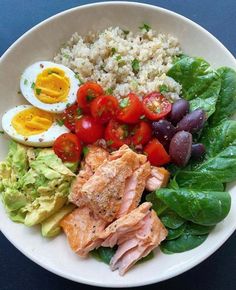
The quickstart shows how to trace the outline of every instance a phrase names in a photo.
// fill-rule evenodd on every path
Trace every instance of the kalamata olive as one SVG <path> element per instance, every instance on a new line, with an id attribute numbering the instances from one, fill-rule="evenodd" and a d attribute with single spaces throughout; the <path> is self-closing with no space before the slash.
<path id="1" fill-rule="evenodd" d="M 171 122 L 175 125 L 189 112 L 189 102 L 183 99 L 178 99 L 172 106 L 172 107 L 169 118 Z"/>
<path id="2" fill-rule="evenodd" d="M 192 158 L 197 159 L 201 158 L 202 156 L 205 152 L 205 148 L 204 144 L 200 143 L 196 143 L 198 144 L 192 144 L 191 155 Z"/>
<path id="3" fill-rule="evenodd" d="M 195 133 L 200 130 L 203 126 L 206 119 L 206 115 L 204 111 L 202 109 L 198 109 L 184 116 L 183 119 L 178 122 L 177 127 L 176 126 L 177 131 L 183 131 L 181 130 L 187 131 L 191 133 Z"/>
<path id="4" fill-rule="evenodd" d="M 165 120 L 161 120 L 152 123 L 152 127 L 154 136 L 166 147 L 166 146 L 168 147 L 171 140 L 175 133 L 175 128 L 169 121 Z"/>
<path id="5" fill-rule="evenodd" d="M 192 137 L 191 133 L 184 131 L 180 131 L 175 134 L 170 143 L 169 152 L 171 159 L 176 165 L 181 167 L 185 166 L 188 162 L 190 158 L 191 154 L 192 142 Z"/>

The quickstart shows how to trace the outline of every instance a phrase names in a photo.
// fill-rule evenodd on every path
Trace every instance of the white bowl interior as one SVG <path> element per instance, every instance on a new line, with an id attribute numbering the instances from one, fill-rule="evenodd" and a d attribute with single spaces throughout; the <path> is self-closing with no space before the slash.
<path id="1" fill-rule="evenodd" d="M 103 29 L 109 26 L 119 26 L 125 29 L 136 31 L 142 22 L 149 23 L 155 30 L 165 33 L 170 33 L 178 38 L 184 53 L 194 56 L 201 56 L 211 63 L 213 67 L 226 66 L 236 68 L 236 62 L 234 58 L 220 42 L 202 28 L 185 18 L 169 11 L 144 4 L 121 2 L 111 2 L 88 5 L 76 8 L 57 15 L 37 26 L 22 37 L 2 56 L 0 63 L 0 89 L 1 106 L 0 115 L 12 107 L 26 102 L 18 93 L 20 76 L 25 68 L 36 61 L 52 59 L 59 48 L 76 31 L 83 35 L 91 30 L 95 31 Z M 232 206 L 231 211 L 227 218 L 220 224 L 216 228 L 204 244 L 194 250 L 180 254 L 172 255 L 164 255 L 158 251 L 154 259 L 146 263 L 141 264 L 135 267 L 125 277 L 120 277 L 117 272 L 111 272 L 107 266 L 91 258 L 83 260 L 76 256 L 70 249 L 63 235 L 51 240 L 42 238 L 38 228 L 30 228 L 11 222 L 7 217 L 2 206 L 0 212 L 0 226 L 3 233 L 14 245 L 28 257 L 49 270 L 64 277 L 76 281 L 99 286 L 116 287 L 125 287 L 143 285 L 157 282 L 172 277 L 185 271 L 196 265 L 211 254 L 232 234 L 236 226 L 236 194 L 232 198 Z M 0 145 L 0 160 L 4 159 L 7 152 L 7 137 L 2 135 Z M 231 193 L 235 193 L 236 188 L 231 185 Z"/>

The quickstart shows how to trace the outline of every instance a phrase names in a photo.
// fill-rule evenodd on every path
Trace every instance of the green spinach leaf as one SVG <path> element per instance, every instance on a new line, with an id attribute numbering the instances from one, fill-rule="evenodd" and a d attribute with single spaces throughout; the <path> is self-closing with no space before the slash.
<path id="1" fill-rule="evenodd" d="M 213 125 L 219 122 L 225 118 L 227 118 L 234 114 L 236 110 L 236 73 L 233 69 L 226 67 L 222 67 L 217 70 L 218 74 L 220 75 L 221 81 L 221 89 L 219 95 L 219 97 L 216 104 L 216 110 L 214 114 L 210 119 L 210 123 Z"/>
<path id="2" fill-rule="evenodd" d="M 181 226 L 175 229 L 169 229 L 168 227 L 168 235 L 166 239 L 167 240 L 172 240 L 177 238 L 181 236 L 183 233 L 185 229 L 185 226 L 187 225 L 183 224 Z"/>
<path id="3" fill-rule="evenodd" d="M 167 75 L 174 79 L 182 85 L 182 92 L 185 99 L 190 101 L 190 106 L 191 110 L 196 110 L 194 109 L 200 108 L 204 109 L 209 117 L 215 112 L 215 108 L 221 86 L 221 80 L 219 74 L 214 70 L 210 66 L 206 61 L 200 58 L 193 58 L 187 56 L 182 58 L 174 64 L 168 72 Z"/>
<path id="4" fill-rule="evenodd" d="M 96 249 L 91 252 L 91 255 L 98 260 L 99 260 L 107 264 L 109 264 L 111 259 L 114 255 L 116 250 L 115 248 L 101 247 L 97 249 Z"/>
<path id="5" fill-rule="evenodd" d="M 213 230 L 214 226 L 207 226 L 199 225 L 194 223 L 188 222 L 186 225 L 186 227 L 185 232 L 189 233 L 191 235 L 203 235 L 208 234 Z"/>
<path id="6" fill-rule="evenodd" d="M 154 209 L 158 216 L 160 216 L 168 207 L 164 202 L 157 198 L 157 195 L 156 197 L 155 192 L 151 193 L 146 196 L 146 201 L 151 202 L 152 204 L 153 209 Z"/>
<path id="7" fill-rule="evenodd" d="M 203 190 L 220 191 L 224 191 L 224 187 L 222 183 L 213 175 L 206 172 L 197 172 L 193 170 L 192 171 L 182 170 L 177 173 L 176 177 L 176 181 L 177 181 L 180 187 L 192 189 Z"/>
<path id="8" fill-rule="evenodd" d="M 167 209 L 164 213 L 160 215 L 160 218 L 163 224 L 167 227 L 171 229 L 176 229 L 178 228 L 185 223 L 185 220 L 174 212 L 173 210 Z"/>
<path id="9" fill-rule="evenodd" d="M 208 235 L 193 235 L 184 232 L 179 238 L 172 240 L 165 240 L 165 241 L 161 243 L 160 247 L 162 251 L 163 252 L 167 254 L 179 253 L 187 251 L 197 247 L 203 243 L 206 239 Z"/>
<path id="10" fill-rule="evenodd" d="M 222 122 L 218 125 L 212 128 L 208 126 L 204 130 L 202 134 L 201 141 L 205 146 L 206 148 L 206 157 L 209 158 L 216 156 L 216 155 L 229 146 L 236 140 L 236 121 L 234 120 L 227 120 L 223 122 Z"/>
<path id="11" fill-rule="evenodd" d="M 229 212 L 231 203 L 231 199 L 229 193 L 225 192 L 199 191 L 200 190 L 186 189 L 185 188 L 173 189 L 163 188 L 158 190 L 154 194 L 160 199 L 171 209 L 184 219 L 191 221 L 198 224 L 205 225 L 214 225 L 221 221 L 226 217 Z"/>

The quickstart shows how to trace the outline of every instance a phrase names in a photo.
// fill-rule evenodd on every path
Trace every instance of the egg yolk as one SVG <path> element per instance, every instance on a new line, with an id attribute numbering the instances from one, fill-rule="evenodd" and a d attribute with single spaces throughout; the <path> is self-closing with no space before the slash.
<path id="1" fill-rule="evenodd" d="M 29 108 L 20 112 L 14 116 L 11 122 L 11 123 L 13 127 L 19 135 L 26 136 L 36 135 L 42 133 L 46 131 L 52 126 L 54 119 L 53 115 L 47 112 L 45 112 L 37 108 Z"/>
<path id="2" fill-rule="evenodd" d="M 58 68 L 53 67 L 55 68 L 48 68 L 43 70 L 37 77 L 35 84 L 34 91 L 35 95 L 41 102 L 49 104 L 53 104 L 61 102 L 66 102 L 70 88 L 70 82 L 68 77 L 66 76 L 64 71 Z"/>

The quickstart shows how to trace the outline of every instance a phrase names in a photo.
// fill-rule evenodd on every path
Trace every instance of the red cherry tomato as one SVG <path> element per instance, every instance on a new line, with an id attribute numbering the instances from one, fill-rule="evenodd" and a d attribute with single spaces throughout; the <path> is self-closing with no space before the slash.
<path id="1" fill-rule="evenodd" d="M 135 125 L 131 132 L 132 137 L 131 138 L 131 143 L 135 145 L 140 145 L 138 144 L 144 145 L 150 141 L 152 136 L 152 130 L 150 124 L 146 122 L 142 121 L 139 124 Z"/>
<path id="2" fill-rule="evenodd" d="M 111 120 L 108 124 L 105 130 L 105 139 L 109 147 L 116 149 L 120 148 L 121 146 L 125 144 L 129 145 L 130 144 L 129 129 L 128 125 L 120 123 L 114 120 Z"/>
<path id="3" fill-rule="evenodd" d="M 75 123 L 77 118 L 82 114 L 82 110 L 79 108 L 77 104 L 73 104 L 73 105 L 65 109 L 65 110 L 62 114 L 62 120 L 64 121 L 64 125 L 70 130 L 73 132 L 75 131 Z"/>
<path id="4" fill-rule="evenodd" d="M 103 124 L 114 118 L 118 110 L 119 105 L 118 101 L 114 96 L 108 95 L 101 95 L 92 101 L 91 106 L 91 113 L 94 118 Z"/>
<path id="5" fill-rule="evenodd" d="M 55 140 L 55 141 L 53 145 L 53 149 L 56 155 L 64 161 L 67 162 L 75 162 L 80 160 L 81 150 L 82 152 L 82 147 L 80 142 L 75 134 L 71 133 L 65 133 L 61 135 Z"/>
<path id="6" fill-rule="evenodd" d="M 99 139 L 103 138 L 104 129 L 102 125 L 99 123 L 92 117 L 88 115 L 86 115 L 80 118 L 81 119 L 76 120 L 75 128 L 75 132 L 79 139 L 83 142 L 88 144 L 89 143 L 93 143 L 97 141 Z"/>
<path id="7" fill-rule="evenodd" d="M 117 116 L 117 119 L 123 122 L 127 123 L 131 123 L 131 124 L 139 122 L 140 118 L 141 117 L 143 113 L 143 109 L 142 104 L 137 95 L 133 93 L 129 93 L 126 98 L 121 99 L 120 104 L 120 110 Z"/>
<path id="8" fill-rule="evenodd" d="M 98 84 L 94 82 L 86 82 L 85 84 L 81 85 L 77 92 L 77 102 L 79 106 L 85 113 L 89 113 L 90 111 L 90 105 L 93 100 L 104 93 L 104 92 L 101 86 Z"/>
<path id="9" fill-rule="evenodd" d="M 156 139 L 153 139 L 145 146 L 144 151 L 146 154 L 148 159 L 153 166 L 161 166 L 170 162 L 170 157 L 161 143 Z"/>
<path id="10" fill-rule="evenodd" d="M 172 106 L 170 102 L 161 94 L 157 92 L 152 92 L 144 97 L 143 102 L 143 107 L 144 113 L 148 119 L 153 120 L 158 120 L 164 118 L 171 110 Z"/>

